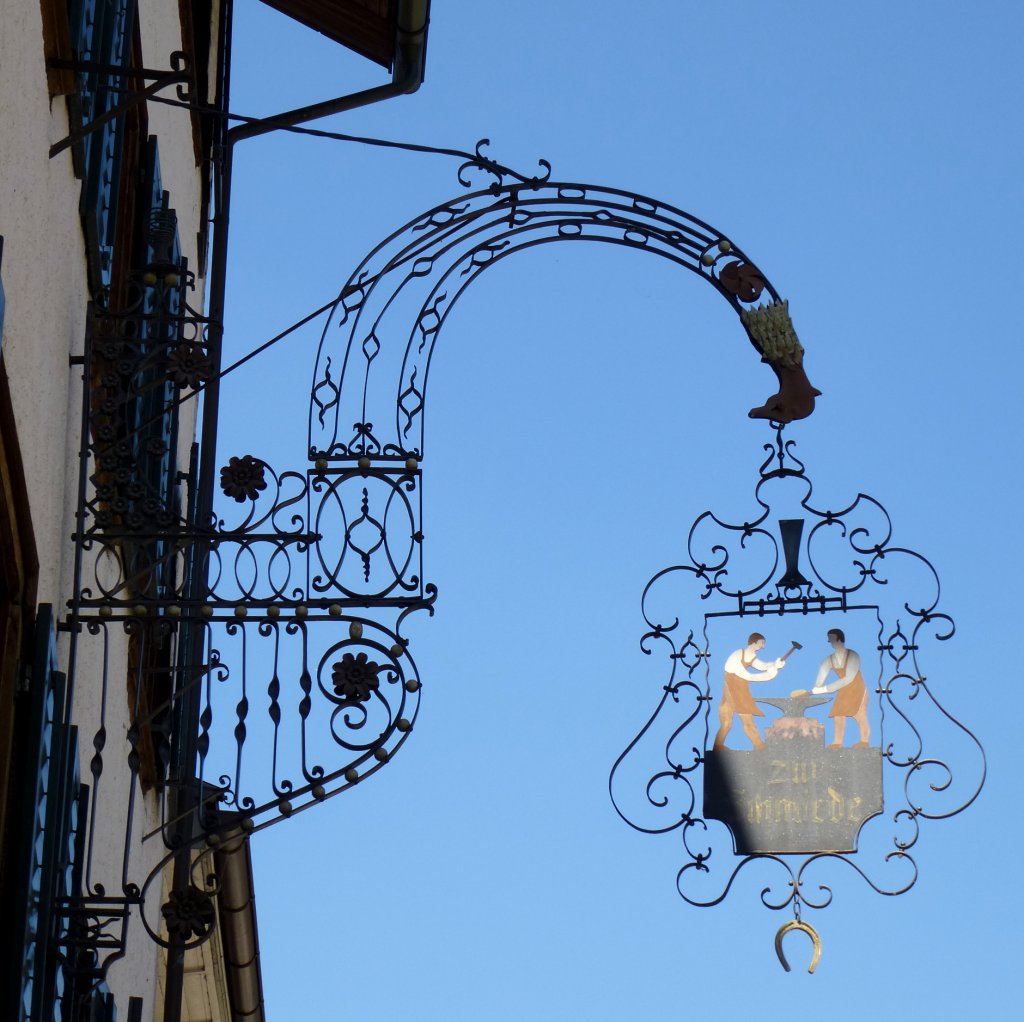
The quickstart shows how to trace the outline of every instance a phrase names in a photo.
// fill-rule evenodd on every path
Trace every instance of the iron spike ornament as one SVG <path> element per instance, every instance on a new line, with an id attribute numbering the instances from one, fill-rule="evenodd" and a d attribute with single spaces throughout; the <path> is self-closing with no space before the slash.
<path id="1" fill-rule="evenodd" d="M 678 833 L 685 858 L 676 876 L 678 893 L 692 906 L 717 906 L 749 872 L 757 872 L 764 906 L 793 914 L 776 932 L 775 948 L 784 970 L 791 970 L 783 946 L 786 935 L 797 930 L 811 939 L 810 973 L 817 968 L 823 945 L 805 910 L 822 910 L 834 900 L 827 867 L 845 863 L 877 893 L 896 895 L 911 889 L 917 878 L 915 851 L 922 821 L 949 818 L 970 806 L 986 778 L 984 752 L 976 737 L 940 705 L 924 674 L 932 645 L 952 638 L 954 621 L 939 608 L 939 578 L 927 558 L 895 542 L 893 525 L 882 503 L 862 493 L 839 511 L 817 506 L 810 479 L 777 421 L 753 491 L 760 512 L 751 520 L 733 523 L 710 510 L 698 515 L 687 535 L 686 559 L 657 573 L 643 590 L 644 654 L 664 653 L 667 679 L 654 712 L 613 765 L 609 779 L 611 801 L 624 821 L 644 834 Z"/>

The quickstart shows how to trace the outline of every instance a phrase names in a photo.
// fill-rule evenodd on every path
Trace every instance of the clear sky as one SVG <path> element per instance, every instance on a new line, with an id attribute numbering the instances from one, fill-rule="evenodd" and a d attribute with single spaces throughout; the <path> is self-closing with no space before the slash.
<path id="1" fill-rule="evenodd" d="M 748 515 L 766 427 L 745 416 L 774 389 L 730 309 L 712 290 L 671 264 L 605 246 L 547 246 L 505 261 L 470 287 L 439 340 L 430 381 L 424 473 L 427 578 L 440 587 L 436 616 L 408 627 L 425 690 L 418 725 L 398 758 L 369 783 L 253 838 L 264 982 L 271 1019 L 475 1020 L 787 1017 L 804 1003 L 836 1022 L 877 1013 L 899 1018 L 1013 1014 L 1021 953 L 1020 671 L 1022 298 L 1014 253 L 1021 230 L 1020 49 L 1024 20 L 1019 3 L 601 2 L 495 4 L 434 0 L 426 82 L 418 94 L 325 122 L 334 130 L 466 149 L 487 135 L 494 158 L 529 172 L 545 157 L 556 179 L 627 188 L 680 207 L 723 230 L 755 260 L 789 301 L 812 381 L 824 392 L 814 417 L 790 429 L 824 506 L 844 505 L 862 490 L 887 505 L 898 539 L 934 563 L 958 633 L 922 655 L 933 691 L 985 744 L 990 780 L 976 805 L 953 821 L 925 825 L 916 856 L 921 878 L 906 896 L 884 899 L 836 867 L 833 905 L 812 918 L 824 941 L 817 974 L 803 972 L 804 947 L 790 944 L 795 972 L 783 974 L 771 943 L 784 915 L 763 908 L 752 880 L 715 909 L 691 909 L 675 893 L 679 839 L 638 835 L 617 819 L 607 798 L 607 770 L 659 699 L 666 663 L 640 653 L 640 591 L 654 572 L 680 559 L 689 523 L 707 507 L 737 521 Z M 331 298 L 369 248 L 418 213 L 461 192 L 453 160 L 275 135 L 238 149 L 227 336 L 238 355 Z M 383 74 L 255 2 L 239 2 L 232 109 L 263 116 L 380 82 Z M 251 452 L 282 468 L 303 469 L 306 417 L 318 329 L 265 354 L 226 384 L 221 457 Z"/>

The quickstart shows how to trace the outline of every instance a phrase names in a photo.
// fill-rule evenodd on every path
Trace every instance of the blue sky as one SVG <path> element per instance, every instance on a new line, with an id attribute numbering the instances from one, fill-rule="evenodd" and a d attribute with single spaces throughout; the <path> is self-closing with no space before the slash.
<path id="1" fill-rule="evenodd" d="M 607 798 L 607 770 L 659 699 L 666 664 L 640 652 L 640 592 L 653 573 L 680 559 L 689 523 L 708 507 L 736 521 L 748 514 L 767 427 L 745 416 L 774 389 L 727 305 L 699 281 L 670 264 L 604 246 L 547 246 L 504 261 L 468 289 L 437 344 L 430 381 L 424 485 L 427 577 L 440 587 L 436 616 L 409 625 L 425 693 L 417 727 L 398 758 L 369 783 L 254 838 L 264 979 L 271 1018 L 436 1020 L 615 1019 L 709 1013 L 780 1018 L 805 996 L 838 1021 L 876 1011 L 941 1019 L 1002 1008 L 1014 994 L 1020 953 L 1018 619 L 1022 352 L 1013 240 L 1022 229 L 1019 44 L 1024 18 L 1015 3 L 649 3 L 637 8 L 580 2 L 498 5 L 436 0 L 425 84 L 418 94 L 325 122 L 333 130 L 466 149 L 487 135 L 493 157 L 527 172 L 547 158 L 555 179 L 630 189 L 680 207 L 718 227 L 754 259 L 789 302 L 812 381 L 824 392 L 814 416 L 790 429 L 823 505 L 837 506 L 866 491 L 889 508 L 898 541 L 932 560 L 958 633 L 924 654 L 929 682 L 942 702 L 980 736 L 989 758 L 989 781 L 977 804 L 955 820 L 926 826 L 918 848 L 919 883 L 904 897 L 883 898 L 836 870 L 834 905 L 813 917 L 825 945 L 818 973 L 782 973 L 771 944 L 783 915 L 762 908 L 753 879 L 712 910 L 687 907 L 673 883 L 684 858 L 676 838 L 640 836 L 618 821 Z M 239 355 L 331 298 L 372 245 L 416 214 L 461 192 L 454 161 L 274 134 L 238 149 L 226 343 Z M 239 3 L 232 109 L 262 116 L 380 82 L 382 73 L 256 3 Z M 251 452 L 282 468 L 303 469 L 308 393 L 320 330 L 306 331 L 261 357 L 226 383 L 221 456 Z"/>

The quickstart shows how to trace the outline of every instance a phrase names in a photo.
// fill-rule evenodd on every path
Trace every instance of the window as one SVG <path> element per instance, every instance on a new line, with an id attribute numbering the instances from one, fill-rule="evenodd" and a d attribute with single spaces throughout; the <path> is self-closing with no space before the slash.
<path id="1" fill-rule="evenodd" d="M 88 125 L 117 106 L 123 98 L 122 90 L 127 84 L 127 78 L 116 70 L 130 67 L 134 26 L 134 4 L 129 0 L 69 0 L 70 43 L 74 60 L 111 67 L 110 71 L 94 69 L 81 71 L 77 77 L 77 91 L 68 98 L 72 128 Z M 122 114 L 97 128 L 72 148 L 76 173 L 83 181 L 80 207 L 85 233 L 91 285 L 94 291 L 110 285 L 113 268 L 125 118 Z"/>
<path id="2" fill-rule="evenodd" d="M 40 605 L 36 623 L 34 654 L 16 712 L 25 743 L 20 835 L 16 864 L 17 903 L 14 918 L 20 933 L 20 993 L 16 1019 L 63 1019 L 62 1003 L 65 987 L 63 972 L 53 944 L 62 936 L 61 902 L 76 893 L 77 881 L 75 866 L 79 812 L 79 789 L 76 729 L 64 723 L 65 676 L 56 670 L 57 663 L 53 613 L 50 605 Z"/>
<path id="3" fill-rule="evenodd" d="M 122 600 L 164 601 L 176 591 L 179 555 L 178 540 L 182 519 L 177 453 L 178 439 L 178 397 L 204 356 L 201 341 L 183 332 L 184 322 L 198 330 L 187 309 L 188 266 L 181 254 L 176 215 L 162 183 L 157 140 L 148 139 L 144 175 L 137 188 L 123 190 L 118 271 L 111 288 L 91 306 L 87 347 L 92 372 L 91 427 L 93 496 L 89 507 L 91 530 L 104 534 L 104 546 L 115 550 L 123 565 L 123 590 L 113 595 Z M 128 700 L 139 727 L 140 778 L 145 786 L 161 783 L 169 756 L 172 632 L 155 630 L 145 637 L 132 633 L 129 646 Z"/>

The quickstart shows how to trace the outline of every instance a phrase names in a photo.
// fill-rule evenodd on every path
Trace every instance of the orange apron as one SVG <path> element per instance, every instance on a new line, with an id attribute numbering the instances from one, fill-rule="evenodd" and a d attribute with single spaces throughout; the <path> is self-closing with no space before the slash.
<path id="1" fill-rule="evenodd" d="M 836 697 L 829 713 L 829 717 L 851 717 L 858 713 L 867 695 L 867 690 L 861 673 L 859 669 L 853 680 L 836 691 Z M 845 677 L 846 667 L 839 668 L 833 664 L 832 669 L 841 680 Z"/>
<path id="2" fill-rule="evenodd" d="M 764 716 L 764 712 L 760 709 L 750 693 L 748 680 L 727 671 L 724 676 L 724 689 L 723 704 L 731 707 L 734 712 L 741 715 Z M 748 662 L 743 661 L 741 656 L 741 662 L 745 668 L 749 669 L 755 658 Z"/>

